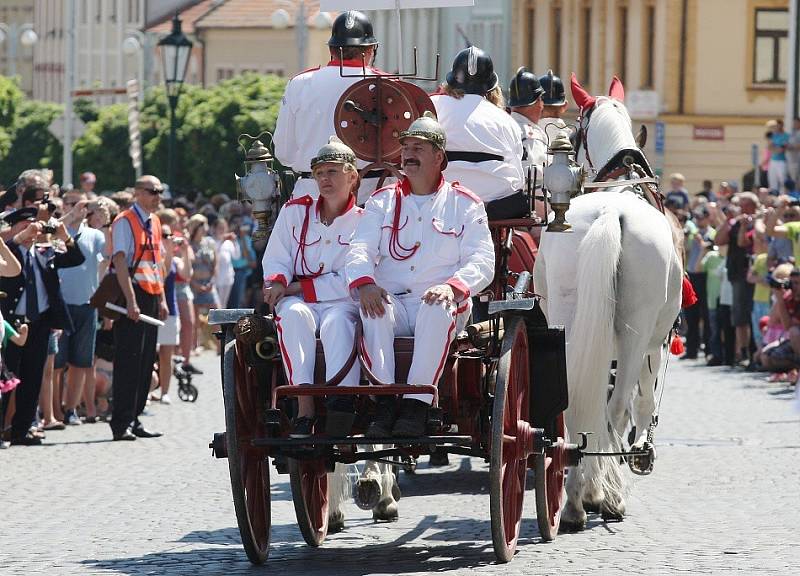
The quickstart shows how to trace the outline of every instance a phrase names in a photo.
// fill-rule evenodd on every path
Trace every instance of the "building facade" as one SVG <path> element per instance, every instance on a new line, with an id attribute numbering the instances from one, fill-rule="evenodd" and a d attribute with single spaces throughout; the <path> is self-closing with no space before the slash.
<path id="1" fill-rule="evenodd" d="M 32 96 L 33 56 L 35 44 L 27 47 L 22 40 L 22 33 L 34 23 L 34 0 L 6 0 L 0 4 L 0 28 L 4 40 L 0 44 L 0 75 L 9 76 L 17 76 L 20 80 L 20 87 L 28 96 Z"/>
<path id="2" fill-rule="evenodd" d="M 651 137 L 646 149 L 648 156 L 664 173 L 683 172 L 691 190 L 698 189 L 703 179 L 739 181 L 752 167 L 751 152 L 754 144 L 763 149 L 766 120 L 784 117 L 788 63 L 789 0 L 515 0 L 514 5 L 514 30 L 511 49 L 515 61 L 543 75 L 550 68 L 567 80 L 573 71 L 591 93 L 605 93 L 613 75 L 619 76 L 626 86 L 626 99 L 635 121 L 649 126 Z"/>

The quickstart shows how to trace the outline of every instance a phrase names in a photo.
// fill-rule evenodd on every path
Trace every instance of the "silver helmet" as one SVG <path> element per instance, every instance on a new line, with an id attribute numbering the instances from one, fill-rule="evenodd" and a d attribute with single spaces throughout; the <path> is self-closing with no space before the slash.
<path id="1" fill-rule="evenodd" d="M 436 147 L 446 153 L 441 168 L 443 170 L 447 167 L 446 146 L 446 134 L 436 117 L 431 111 L 425 111 L 422 116 L 412 122 L 408 129 L 402 132 L 399 137 L 400 142 L 407 138 L 416 138 L 430 142 Z"/>
<path id="2" fill-rule="evenodd" d="M 316 157 L 311 160 L 311 168 L 323 163 L 333 163 L 350 164 L 355 165 L 356 161 L 356 157 L 354 152 L 336 136 L 331 136 L 327 144 L 322 147 L 318 152 Z"/>

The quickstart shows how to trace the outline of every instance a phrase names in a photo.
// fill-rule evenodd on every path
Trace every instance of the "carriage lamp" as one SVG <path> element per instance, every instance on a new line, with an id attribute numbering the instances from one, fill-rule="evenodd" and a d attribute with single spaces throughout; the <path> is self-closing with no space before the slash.
<path id="1" fill-rule="evenodd" d="M 277 173 L 273 168 L 273 157 L 269 150 L 259 139 L 255 139 L 250 148 L 246 151 L 245 162 L 245 175 L 241 177 L 235 175 L 237 187 L 237 200 L 251 202 L 253 206 L 253 216 L 258 225 L 252 235 L 253 240 L 262 240 L 267 237 L 276 218 L 280 200 L 279 177 Z M 244 137 L 249 137 L 249 135 L 241 135 L 240 140 Z"/>
<path id="2" fill-rule="evenodd" d="M 584 175 L 582 166 L 575 163 L 571 157 L 576 153 L 566 132 L 562 130 L 557 133 L 547 152 L 553 156 L 552 163 L 544 169 L 544 185 L 550 194 L 550 204 L 554 213 L 553 221 L 547 227 L 548 232 L 566 232 L 571 231 L 572 227 L 566 220 L 566 214 L 570 205 L 570 199 L 580 191 Z"/>

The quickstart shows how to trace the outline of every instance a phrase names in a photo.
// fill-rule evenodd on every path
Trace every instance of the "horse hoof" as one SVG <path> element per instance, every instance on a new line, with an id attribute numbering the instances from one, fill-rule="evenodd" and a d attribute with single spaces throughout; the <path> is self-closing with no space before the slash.
<path id="1" fill-rule="evenodd" d="M 601 518 L 606 522 L 622 522 L 624 517 L 624 506 L 616 507 L 611 507 L 603 505 L 601 508 Z"/>
<path id="2" fill-rule="evenodd" d="M 564 533 L 576 533 L 584 531 L 586 527 L 586 520 L 582 521 L 578 520 L 574 521 L 565 520 L 562 515 L 559 527 L 559 532 Z"/>
<path id="3" fill-rule="evenodd" d="M 387 498 L 380 501 L 373 509 L 373 520 L 376 522 L 394 522 L 398 520 L 398 505 L 392 498 Z"/>
<path id="4" fill-rule="evenodd" d="M 339 511 L 331 514 L 328 519 L 328 534 L 334 534 L 343 531 L 345 527 L 345 520 L 343 512 Z"/>
<path id="5" fill-rule="evenodd" d="M 639 446 L 636 445 L 632 446 L 632 451 L 638 451 L 642 450 L 646 451 L 646 454 L 634 456 L 628 459 L 628 464 L 631 471 L 635 474 L 645 476 L 652 473 L 656 456 L 655 448 L 653 444 L 649 442 L 645 442 Z"/>
<path id="6" fill-rule="evenodd" d="M 589 501 L 583 501 L 583 506 L 584 510 L 588 513 L 600 513 L 601 509 L 601 502 Z"/>
<path id="7" fill-rule="evenodd" d="M 363 510 L 371 510 L 379 505 L 381 493 L 381 484 L 377 479 L 369 478 L 367 479 L 359 479 L 356 484 L 354 499 L 357 506 Z"/>

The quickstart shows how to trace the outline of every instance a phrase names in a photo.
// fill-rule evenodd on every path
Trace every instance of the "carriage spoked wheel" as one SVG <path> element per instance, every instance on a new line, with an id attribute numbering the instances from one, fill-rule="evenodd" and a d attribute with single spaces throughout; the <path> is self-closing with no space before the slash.
<path id="1" fill-rule="evenodd" d="M 228 330 L 226 334 L 223 361 L 223 389 L 225 412 L 227 451 L 233 500 L 238 525 L 245 551 L 249 560 L 254 564 L 261 564 L 267 559 L 270 540 L 271 516 L 269 469 L 268 459 L 261 452 L 250 445 L 250 440 L 260 433 L 256 412 L 255 388 L 248 382 L 248 371 L 242 357 L 237 354 L 235 341 Z"/>
<path id="2" fill-rule="evenodd" d="M 566 494 L 564 489 L 566 470 L 566 456 L 565 452 L 566 434 L 563 413 L 559 413 L 555 421 L 555 434 L 557 442 L 555 446 L 547 449 L 543 455 L 534 455 L 535 494 L 536 502 L 537 519 L 540 535 L 543 541 L 552 541 L 558 533 L 561 515 Z"/>
<path id="3" fill-rule="evenodd" d="M 327 470 L 323 459 L 303 460 L 289 459 L 289 465 L 290 483 L 297 522 L 306 543 L 310 546 L 317 547 L 321 545 L 327 535 L 328 527 L 328 516 L 329 500 Z"/>
<path id="4" fill-rule="evenodd" d="M 530 442 L 526 431 L 531 429 L 528 423 L 528 394 L 529 378 L 527 330 L 521 317 L 507 320 L 498 367 L 492 416 L 490 467 L 490 504 L 492 537 L 495 554 L 499 562 L 509 562 L 514 555 L 520 530 L 527 469 L 525 448 Z"/>

